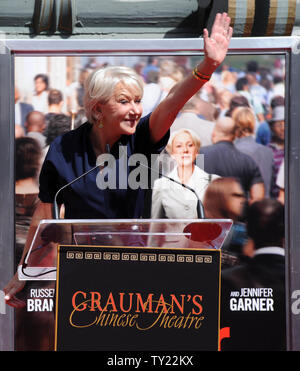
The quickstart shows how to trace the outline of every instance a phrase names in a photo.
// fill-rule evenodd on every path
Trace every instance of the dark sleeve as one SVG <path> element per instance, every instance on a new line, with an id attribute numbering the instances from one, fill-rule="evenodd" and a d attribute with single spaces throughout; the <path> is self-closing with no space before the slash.
<path id="1" fill-rule="evenodd" d="M 252 174 L 250 182 L 250 187 L 254 185 L 254 184 L 263 183 L 264 183 L 260 170 L 258 166 L 254 161 L 252 158 L 249 158 L 250 163 L 249 166 L 252 170 Z"/>
<path id="2" fill-rule="evenodd" d="M 204 162 L 204 166 L 203 170 L 209 174 L 216 173 L 216 169 L 212 166 L 212 156 L 209 156 L 209 148 L 212 148 L 209 146 L 203 146 L 205 147 L 200 147 L 199 154 L 203 156 Z"/>
<path id="3" fill-rule="evenodd" d="M 42 202 L 49 203 L 53 203 L 55 195 L 58 190 L 62 185 L 62 181 L 60 177 L 56 168 L 55 164 L 57 160 L 57 155 L 54 148 L 53 149 L 54 145 L 51 145 L 48 152 L 42 167 L 39 178 L 39 197 Z"/>
<path id="4" fill-rule="evenodd" d="M 50 162 L 44 162 L 44 164 L 41 171 L 39 179 L 40 186 L 39 187 L 39 198 L 42 202 L 49 203 L 53 203 L 54 199 L 54 197 L 57 191 L 57 187 L 55 185 L 55 181 L 54 181 L 57 177 L 58 175 L 56 169 L 52 163 Z"/>
<path id="5" fill-rule="evenodd" d="M 135 143 L 136 153 L 142 153 L 146 155 L 153 154 L 157 154 L 161 153 L 166 146 L 168 142 L 170 135 L 170 131 L 168 130 L 161 140 L 155 143 L 154 144 L 150 138 L 150 131 L 149 127 L 150 117 L 151 113 L 141 119 L 136 131 L 135 138 Z"/>

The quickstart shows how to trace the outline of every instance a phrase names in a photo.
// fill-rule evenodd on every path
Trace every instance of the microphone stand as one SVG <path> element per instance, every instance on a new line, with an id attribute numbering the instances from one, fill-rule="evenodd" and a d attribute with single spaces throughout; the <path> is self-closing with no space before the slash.
<path id="1" fill-rule="evenodd" d="M 104 164 L 105 162 L 104 160 L 102 163 L 98 164 L 89 170 L 65 185 L 58 190 L 55 195 L 53 203 L 53 218 L 57 220 L 57 219 L 61 219 L 59 217 L 59 210 L 57 201 L 57 197 L 60 192 L 74 183 L 87 175 L 91 172 L 93 171 Z M 110 153 L 110 146 L 108 143 L 105 145 L 106 151 L 106 153 Z"/>
<path id="2" fill-rule="evenodd" d="M 98 164 L 89 170 L 78 177 L 74 179 L 70 182 L 66 184 L 57 191 L 54 198 L 53 205 L 53 218 L 56 219 L 60 219 L 59 216 L 59 209 L 57 201 L 57 197 L 61 191 L 68 187 L 74 183 L 87 175 L 91 172 L 98 168 L 98 167 L 103 165 L 105 162 L 100 163 L 102 164 Z"/>
<path id="3" fill-rule="evenodd" d="M 159 175 L 168 179 L 171 181 L 176 183 L 193 192 L 195 195 L 197 199 L 197 210 L 198 218 L 201 219 L 205 219 L 205 214 L 203 205 L 199 197 L 194 189 L 181 182 L 177 181 L 174 179 L 165 175 L 160 172 L 158 172 Z M 152 170 L 151 168 L 150 170 Z"/>
<path id="4" fill-rule="evenodd" d="M 199 219 L 205 219 L 205 214 L 203 205 L 200 199 L 195 190 L 185 184 L 178 181 L 168 176 L 163 174 L 159 171 L 157 171 L 150 167 L 140 162 L 140 166 L 141 165 L 147 168 L 148 170 L 153 171 L 161 177 L 164 177 L 175 183 L 176 183 L 184 187 L 194 193 L 197 199 L 197 214 Z"/>

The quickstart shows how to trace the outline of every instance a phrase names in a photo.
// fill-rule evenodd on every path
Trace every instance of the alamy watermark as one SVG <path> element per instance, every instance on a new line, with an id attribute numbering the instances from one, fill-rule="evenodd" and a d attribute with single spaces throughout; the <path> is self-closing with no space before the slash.
<path id="1" fill-rule="evenodd" d="M 117 161 L 113 155 L 109 153 L 99 155 L 97 159 L 97 163 L 101 169 L 97 175 L 96 180 L 97 187 L 102 190 L 109 189 L 130 189 L 134 190 L 141 189 L 153 189 L 155 180 L 161 177 L 169 177 L 169 175 L 176 166 L 176 162 L 168 153 L 156 154 L 151 154 L 150 158 L 143 154 L 138 153 L 128 156 L 126 146 L 119 146 L 119 160 Z M 198 154 L 195 160 L 195 165 L 202 169 L 204 166 L 204 155 Z M 171 181 L 167 183 L 171 189 L 171 187 L 176 187 L 176 183 Z"/>

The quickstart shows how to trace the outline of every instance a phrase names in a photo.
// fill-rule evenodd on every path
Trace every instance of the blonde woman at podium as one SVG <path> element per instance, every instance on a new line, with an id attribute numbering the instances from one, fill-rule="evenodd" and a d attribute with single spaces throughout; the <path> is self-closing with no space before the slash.
<path id="1" fill-rule="evenodd" d="M 41 201 L 33 217 L 23 255 L 20 264 L 22 264 L 30 245 L 32 239 L 41 219 L 51 219 L 55 195 L 57 191 L 70 182 L 86 173 L 94 167 L 99 156 L 108 152 L 113 155 L 116 161 L 121 160 L 118 156 L 120 145 L 126 146 L 128 156 L 139 153 L 147 156 L 153 153 L 159 153 L 165 146 L 169 138 L 169 129 L 177 115 L 184 105 L 210 78 L 212 74 L 225 58 L 233 31 L 230 25 L 230 18 L 224 13 L 216 16 L 210 35 L 206 29 L 203 31 L 204 45 L 204 57 L 194 70 L 174 86 L 163 101 L 148 115 L 142 118 L 142 105 L 143 83 L 134 71 L 125 67 L 109 67 L 100 69 L 93 72 L 86 82 L 85 111 L 89 121 L 78 128 L 60 136 L 52 142 L 42 168 L 40 178 L 40 188 L 39 197 Z M 61 191 L 57 202 L 65 206 L 65 218 L 82 219 L 94 219 L 137 218 L 142 215 L 145 190 L 128 188 L 100 190 L 96 179 L 99 172 L 95 170 Z M 7 304 L 17 307 L 21 305 L 14 295 L 24 287 L 24 281 L 19 281 L 17 273 L 4 289 Z M 123 184 L 128 181 L 129 171 L 126 179 L 120 178 Z"/>

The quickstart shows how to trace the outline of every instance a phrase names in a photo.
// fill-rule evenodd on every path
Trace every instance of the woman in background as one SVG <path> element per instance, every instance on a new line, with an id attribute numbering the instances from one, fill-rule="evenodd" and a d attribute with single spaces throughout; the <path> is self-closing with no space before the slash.
<path id="1" fill-rule="evenodd" d="M 38 184 L 38 175 L 40 170 L 42 157 L 42 150 L 39 144 L 34 138 L 27 137 L 16 138 L 15 144 L 16 152 L 16 168 L 15 191 L 16 223 L 16 261 L 20 260 L 24 246 L 26 241 L 27 235 L 31 220 L 39 201 L 38 196 L 39 189 Z"/>
<path id="2" fill-rule="evenodd" d="M 218 178 L 220 176 L 208 174 L 195 164 L 195 161 L 201 145 L 199 138 L 196 133 L 188 129 L 182 129 L 172 133 L 167 146 L 167 151 L 176 162 L 176 167 L 168 174 L 168 178 L 164 177 L 157 179 L 154 183 L 152 198 L 152 204 L 151 217 L 155 219 L 165 218 L 172 219 L 182 218 L 183 219 L 195 219 L 201 217 L 197 212 L 197 205 L 198 197 L 202 203 L 207 186 L 208 186 L 211 180 Z M 190 190 L 181 185 L 170 180 L 169 178 L 174 179 L 175 181 L 185 185 L 194 190 L 197 196 Z"/>

